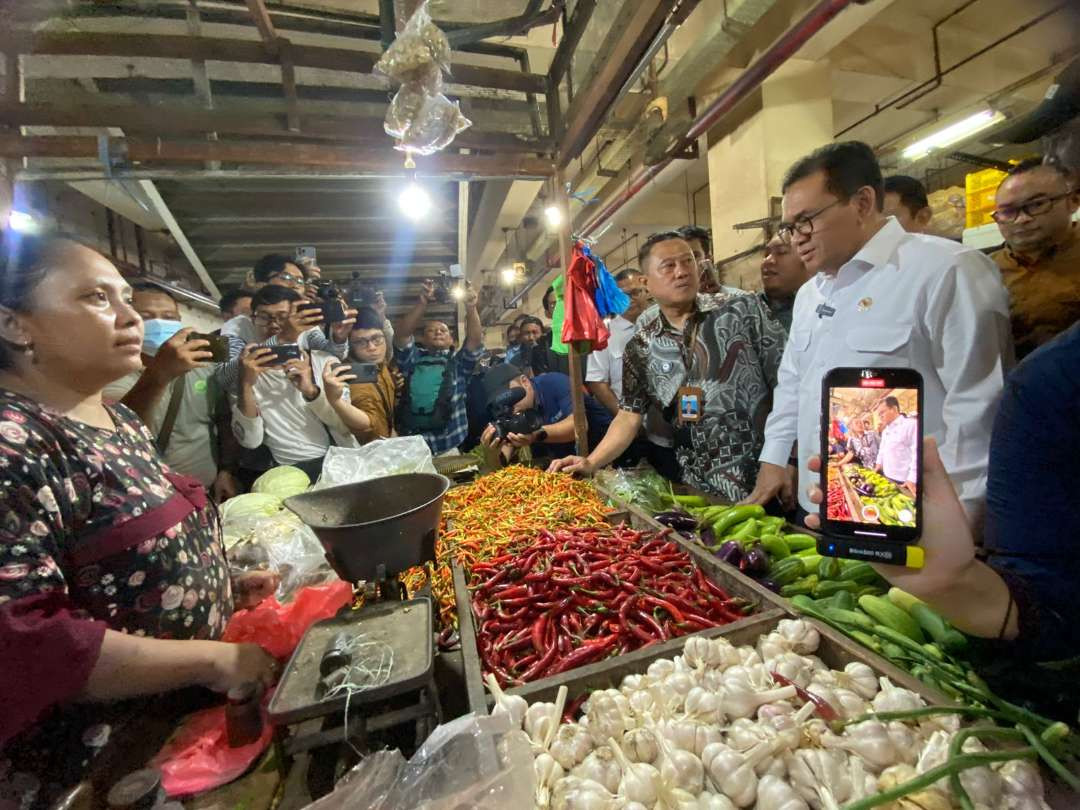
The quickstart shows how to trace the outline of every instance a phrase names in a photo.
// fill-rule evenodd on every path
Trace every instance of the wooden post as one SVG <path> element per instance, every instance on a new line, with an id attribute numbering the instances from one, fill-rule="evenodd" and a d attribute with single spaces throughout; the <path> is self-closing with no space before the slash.
<path id="1" fill-rule="evenodd" d="M 585 410 L 582 367 L 584 358 L 576 352 L 574 345 L 569 345 L 569 371 L 573 410 L 576 449 L 579 456 L 587 456 L 589 451 L 587 418 Z M 553 187 L 551 196 L 563 213 L 562 222 L 558 230 L 560 254 L 562 260 L 565 292 L 572 255 L 571 234 L 571 218 L 568 198 L 566 194 L 562 171 L 558 170 L 553 179 Z"/>

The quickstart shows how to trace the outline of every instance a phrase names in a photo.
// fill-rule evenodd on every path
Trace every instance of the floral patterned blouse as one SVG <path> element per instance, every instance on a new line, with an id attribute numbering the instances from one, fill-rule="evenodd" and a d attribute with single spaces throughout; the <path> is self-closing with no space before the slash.
<path id="1" fill-rule="evenodd" d="M 10 797 L 14 777 L 20 777 L 17 803 L 25 807 L 36 804 L 28 794 L 44 786 L 32 772 L 20 772 L 28 759 L 48 765 L 27 741 L 48 736 L 50 749 L 61 750 L 55 732 L 62 718 L 83 749 L 65 752 L 65 765 L 87 763 L 109 738 L 109 725 L 86 723 L 91 706 L 63 705 L 81 693 L 97 659 L 106 628 L 131 634 L 174 639 L 217 639 L 232 611 L 231 587 L 216 512 L 198 483 L 172 473 L 159 457 L 151 434 L 134 413 L 122 405 L 107 406 L 116 430 L 97 428 L 48 411 L 24 396 L 0 389 L 0 657 L 0 691 L 8 708 L 0 714 L 0 806 Z M 75 715 L 85 724 L 80 728 L 69 728 Z"/>

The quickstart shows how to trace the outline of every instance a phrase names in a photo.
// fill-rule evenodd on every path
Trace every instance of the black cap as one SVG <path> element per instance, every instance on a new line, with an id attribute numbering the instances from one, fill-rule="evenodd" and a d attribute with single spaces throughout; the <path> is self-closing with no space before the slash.
<path id="1" fill-rule="evenodd" d="M 524 373 L 521 368 L 511 363 L 502 363 L 493 367 L 486 372 L 482 382 L 485 401 L 485 407 L 489 407 L 497 396 L 509 388 L 509 384 L 513 381 L 520 378 Z"/>
<path id="2" fill-rule="evenodd" d="M 994 131 L 987 139 L 996 143 L 1028 143 L 1046 135 L 1080 114 L 1080 58 L 1072 62 L 1058 75 L 1040 103 L 1034 110 L 1004 128 Z"/>

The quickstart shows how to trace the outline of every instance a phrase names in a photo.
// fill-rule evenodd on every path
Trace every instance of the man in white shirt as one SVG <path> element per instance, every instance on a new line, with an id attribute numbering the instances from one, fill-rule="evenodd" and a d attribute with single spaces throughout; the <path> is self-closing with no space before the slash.
<path id="1" fill-rule="evenodd" d="M 883 425 L 875 466 L 876 470 L 915 496 L 918 471 L 918 418 L 906 416 L 900 413 L 899 401 L 894 396 L 888 396 L 878 404 L 876 409 L 879 419 Z"/>
<path id="2" fill-rule="evenodd" d="M 241 357 L 239 400 L 233 408 L 232 426 L 242 447 L 253 449 L 265 443 L 277 464 L 299 466 L 314 480 L 321 471 L 322 461 L 330 445 L 360 447 L 351 432 L 347 412 L 350 407 L 347 382 L 352 375 L 329 354 L 317 351 L 302 351 L 301 357 L 279 365 L 271 347 L 254 344 L 246 348 Z M 280 286 L 268 285 L 254 295 L 252 305 L 258 340 L 278 339 L 278 346 L 296 342 L 300 335 L 290 319 L 295 307 L 302 300 L 297 292 Z"/>
<path id="3" fill-rule="evenodd" d="M 910 367 L 920 372 L 924 381 L 924 431 L 937 440 L 946 467 L 971 519 L 978 522 L 984 500 L 989 439 L 998 399 L 1013 356 L 1006 293 L 995 265 L 980 252 L 937 237 L 906 233 L 895 219 L 882 214 L 883 180 L 873 151 L 864 143 L 848 142 L 829 144 L 793 165 L 783 184 L 783 220 L 778 230 L 816 277 L 800 289 L 795 302 L 792 326 L 779 372 L 756 485 L 747 502 L 766 504 L 778 495 L 790 506 L 795 487 L 789 467 L 797 440 L 799 470 L 819 447 L 821 382 L 832 367 Z M 807 512 L 816 510 L 803 487 L 799 487 L 798 502 Z"/>

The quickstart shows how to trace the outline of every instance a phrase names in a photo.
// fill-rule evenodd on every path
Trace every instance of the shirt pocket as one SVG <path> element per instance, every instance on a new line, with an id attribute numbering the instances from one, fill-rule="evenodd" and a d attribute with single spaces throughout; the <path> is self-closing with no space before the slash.
<path id="1" fill-rule="evenodd" d="M 850 329 L 845 336 L 845 344 L 851 350 L 858 353 L 856 360 L 858 365 L 886 365 L 906 367 L 910 365 L 910 355 L 909 348 L 911 340 L 912 324 L 897 324 L 886 326 L 866 326 Z"/>

